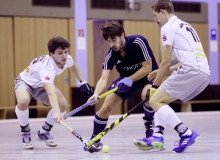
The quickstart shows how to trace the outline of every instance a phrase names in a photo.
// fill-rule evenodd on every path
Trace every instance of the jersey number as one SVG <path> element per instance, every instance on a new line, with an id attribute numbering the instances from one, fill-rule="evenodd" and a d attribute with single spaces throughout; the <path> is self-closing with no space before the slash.
<path id="1" fill-rule="evenodd" d="M 188 25 L 188 26 L 186 26 L 186 31 L 190 32 L 195 42 L 200 42 L 199 38 L 197 34 L 191 26 L 190 27 L 189 24 L 187 24 L 181 23 L 180 26 L 181 29 L 183 26 L 183 25 Z"/>
<path id="2" fill-rule="evenodd" d="M 33 60 L 33 64 L 34 64 L 39 61 L 42 61 L 44 59 L 45 55 L 38 57 Z"/>
<path id="3" fill-rule="evenodd" d="M 200 42 L 200 41 L 197 34 L 195 32 L 192 27 L 186 27 L 186 30 L 191 33 L 193 37 L 195 42 Z"/>

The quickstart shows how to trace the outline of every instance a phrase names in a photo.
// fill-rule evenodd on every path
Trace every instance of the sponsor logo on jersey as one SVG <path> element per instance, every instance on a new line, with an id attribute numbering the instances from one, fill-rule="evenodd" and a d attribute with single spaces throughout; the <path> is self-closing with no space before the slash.
<path id="1" fill-rule="evenodd" d="M 116 64 L 122 63 L 121 62 L 119 59 Z"/>
<path id="2" fill-rule="evenodd" d="M 24 71 L 26 74 L 29 74 L 30 70 L 28 66 Z"/>
<path id="3" fill-rule="evenodd" d="M 165 40 L 166 42 L 167 38 L 164 34 L 162 38 L 164 42 Z"/>
<path id="4" fill-rule="evenodd" d="M 49 76 L 47 76 L 46 75 L 45 80 L 50 80 Z"/>
<path id="5" fill-rule="evenodd" d="M 141 63 L 140 63 L 130 66 L 123 67 L 123 70 L 129 71 L 130 70 L 134 70 L 142 66 Z"/>

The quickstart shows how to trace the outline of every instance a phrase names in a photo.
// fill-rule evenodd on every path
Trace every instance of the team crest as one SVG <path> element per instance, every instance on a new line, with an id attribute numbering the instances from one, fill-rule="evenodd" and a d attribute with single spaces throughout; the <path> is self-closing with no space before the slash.
<path id="1" fill-rule="evenodd" d="M 165 40 L 166 42 L 167 38 L 164 34 L 162 38 L 164 42 Z"/>

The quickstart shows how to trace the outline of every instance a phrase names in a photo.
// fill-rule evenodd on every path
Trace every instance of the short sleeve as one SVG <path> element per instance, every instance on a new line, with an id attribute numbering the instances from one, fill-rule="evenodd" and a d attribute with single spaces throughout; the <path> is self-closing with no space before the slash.
<path id="1" fill-rule="evenodd" d="M 173 44 L 175 32 L 173 28 L 171 26 L 167 27 L 169 26 L 163 26 L 161 29 L 161 37 L 163 46 L 166 45 L 171 45 L 172 47 Z"/>
<path id="2" fill-rule="evenodd" d="M 137 53 L 137 55 L 138 55 L 141 62 L 147 61 L 147 60 L 151 59 L 151 56 L 150 55 L 152 51 L 149 46 L 147 40 L 145 38 L 141 38 L 139 37 L 135 39 L 133 43 L 133 52 Z"/>
<path id="3" fill-rule="evenodd" d="M 116 62 L 117 58 L 116 60 L 114 55 L 113 57 L 113 55 L 112 51 L 113 53 L 112 49 L 110 49 L 104 60 L 102 68 L 104 70 L 112 70 L 114 66 L 116 63 Z"/>

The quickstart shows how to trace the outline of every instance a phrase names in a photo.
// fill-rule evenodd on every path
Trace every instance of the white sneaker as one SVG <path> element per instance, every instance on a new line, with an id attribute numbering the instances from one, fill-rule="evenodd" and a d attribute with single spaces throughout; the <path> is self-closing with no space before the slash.
<path id="1" fill-rule="evenodd" d="M 23 144 L 23 148 L 27 150 L 32 150 L 34 147 L 32 143 L 31 145 L 31 136 L 30 132 L 21 132 L 22 140 Z"/>
<path id="2" fill-rule="evenodd" d="M 57 144 L 55 140 L 53 140 L 53 138 L 50 134 L 49 132 L 44 133 L 40 133 L 40 132 L 39 130 L 36 136 L 36 139 L 40 141 L 44 141 L 46 145 L 52 147 L 56 147 L 57 145 Z"/>

